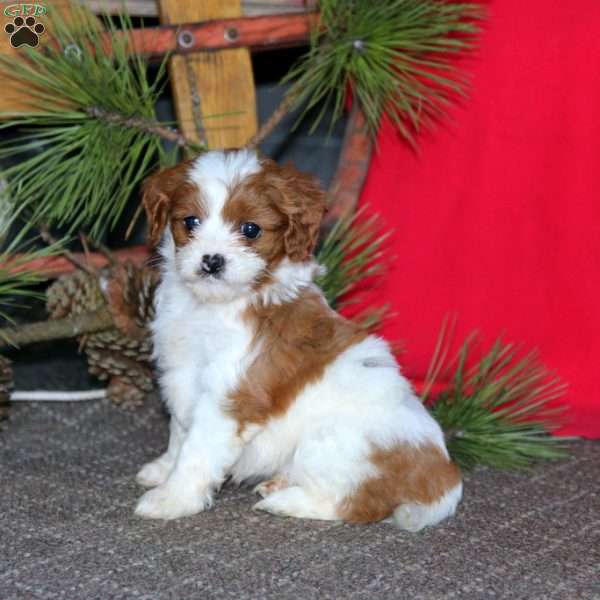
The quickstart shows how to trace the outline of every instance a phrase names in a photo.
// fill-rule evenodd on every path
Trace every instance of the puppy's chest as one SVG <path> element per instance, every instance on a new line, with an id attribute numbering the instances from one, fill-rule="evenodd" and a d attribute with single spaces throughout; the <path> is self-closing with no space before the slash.
<path id="1" fill-rule="evenodd" d="M 193 384 L 203 389 L 213 389 L 222 393 L 236 384 L 248 361 L 253 333 L 242 317 L 242 310 L 235 306 L 204 305 L 177 311 L 177 315 L 170 311 L 165 311 L 158 333 L 160 340 L 159 357 L 163 367 L 168 370 L 184 370 L 193 380 Z"/>

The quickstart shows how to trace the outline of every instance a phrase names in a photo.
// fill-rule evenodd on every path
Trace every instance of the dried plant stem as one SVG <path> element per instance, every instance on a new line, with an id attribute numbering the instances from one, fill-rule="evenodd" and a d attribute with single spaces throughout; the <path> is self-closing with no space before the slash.
<path id="1" fill-rule="evenodd" d="M 104 244 L 98 240 L 91 240 L 86 234 L 80 234 L 83 244 L 83 242 L 96 248 L 106 259 L 108 263 L 112 266 L 116 266 L 120 263 L 114 252 L 111 250 Z"/>
<path id="2" fill-rule="evenodd" d="M 176 129 L 162 125 L 154 120 L 137 117 L 127 117 L 115 112 L 111 112 L 95 106 L 84 108 L 85 113 L 92 117 L 108 123 L 116 124 L 126 128 L 142 130 L 148 133 L 154 134 L 164 139 L 172 142 L 181 147 L 194 147 L 196 144 L 187 139 L 183 134 Z"/>
<path id="3" fill-rule="evenodd" d="M 12 346 L 22 346 L 30 343 L 77 337 L 81 335 L 109 329 L 115 326 L 113 318 L 108 308 L 104 307 L 97 311 L 84 313 L 62 319 L 42 321 L 0 329 L 0 348 L 6 348 Z"/>
<path id="4" fill-rule="evenodd" d="M 284 96 L 282 100 L 278 106 L 267 120 L 259 129 L 255 135 L 247 142 L 247 147 L 252 149 L 255 148 L 263 142 L 273 131 L 282 120 L 292 109 L 299 95 L 298 90 L 293 86 Z"/>
<path id="5" fill-rule="evenodd" d="M 77 268 L 82 270 L 91 275 L 95 275 L 95 269 L 82 261 L 67 249 L 64 247 L 61 251 L 62 255 Z M 48 227 L 44 225 L 39 226 L 40 236 L 44 242 L 45 242 L 49 245 L 57 245 L 58 241 L 51 234 Z"/>

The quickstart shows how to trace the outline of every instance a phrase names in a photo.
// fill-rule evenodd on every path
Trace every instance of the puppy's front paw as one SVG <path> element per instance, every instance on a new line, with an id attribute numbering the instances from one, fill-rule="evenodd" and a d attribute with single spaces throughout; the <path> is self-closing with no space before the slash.
<path id="1" fill-rule="evenodd" d="M 147 487 L 154 487 L 162 484 L 167 480 L 173 465 L 161 458 L 145 464 L 136 475 L 136 480 L 138 484 Z"/>
<path id="2" fill-rule="evenodd" d="M 135 515 L 145 518 L 163 519 L 168 520 L 191 515 L 198 513 L 211 506 L 212 500 L 210 493 L 191 493 L 166 484 L 163 484 L 145 493 L 139 500 L 135 510 Z"/>

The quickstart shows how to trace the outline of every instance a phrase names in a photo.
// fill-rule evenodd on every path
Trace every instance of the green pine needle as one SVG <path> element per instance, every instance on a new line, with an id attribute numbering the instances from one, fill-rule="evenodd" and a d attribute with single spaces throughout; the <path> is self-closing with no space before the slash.
<path id="1" fill-rule="evenodd" d="M 380 275 L 386 267 L 381 260 L 383 255 L 382 246 L 390 233 L 381 234 L 376 215 L 368 218 L 363 218 L 364 209 L 360 209 L 356 214 L 342 217 L 324 238 L 316 254 L 317 261 L 326 268 L 326 273 L 317 279 L 317 283 L 322 289 L 327 300 L 332 307 L 338 309 L 349 303 L 343 298 L 366 278 Z M 373 326 L 382 316 L 378 311 L 378 318 L 374 319 L 375 314 L 363 315 L 366 324 Z"/>
<path id="2" fill-rule="evenodd" d="M 7 193 L 16 204 L 29 208 L 34 222 L 63 227 L 70 233 L 87 227 L 91 236 L 97 238 L 116 225 L 133 191 L 157 160 L 169 162 L 157 134 L 100 120 L 85 111 L 98 109 L 125 119 L 137 118 L 155 122 L 155 103 L 161 90 L 165 64 L 161 65 L 156 83 L 149 83 L 146 72 L 147 66 L 140 56 L 132 54 L 127 36 L 116 34 L 131 29 L 130 19 L 125 15 L 107 23 L 107 33 L 112 41 L 112 53 L 108 55 L 103 33 L 95 20 L 74 7 L 74 17 L 68 24 L 57 14 L 54 18 L 53 29 L 57 43 L 42 49 L 27 49 L 22 60 L 0 56 L 0 76 L 5 74 L 18 81 L 30 94 L 30 109 L 25 113 L 3 115 L 5 121 L 0 128 L 19 127 L 22 133 L 18 138 L 0 143 L 0 159 L 17 158 L 18 162 L 0 172 L 8 183 Z"/>
<path id="3" fill-rule="evenodd" d="M 389 118 L 408 141 L 414 144 L 414 134 L 421 124 L 427 125 L 440 116 L 452 99 L 464 93 L 465 81 L 451 61 L 456 55 L 471 48 L 478 28 L 475 22 L 483 17 L 483 9 L 475 3 L 437 0 L 387 0 L 383 2 L 368 0 L 320 0 L 320 22 L 312 32 L 310 50 L 284 79 L 295 82 L 291 91 L 298 106 L 304 104 L 303 116 L 312 109 L 319 107 L 313 128 L 321 121 L 328 107 L 333 108 L 333 121 L 342 115 L 346 92 L 350 89 L 364 112 L 370 132 L 375 133 L 383 116 Z"/>
<path id="4" fill-rule="evenodd" d="M 7 238 L 12 225 L 20 219 L 19 211 L 11 211 L 11 207 L 0 190 L 0 204 L 2 208 L 0 216 L 0 320 L 11 323 L 10 310 L 33 298 L 43 298 L 44 294 L 32 288 L 46 279 L 43 275 L 27 267 L 30 261 L 42 258 L 47 258 L 58 255 L 64 242 L 60 241 L 40 249 L 32 249 L 33 240 L 26 241 L 27 236 L 30 231 L 30 227 L 26 225 L 21 226 L 20 231 L 7 243 L 2 246 L 2 241 Z"/>
<path id="5" fill-rule="evenodd" d="M 466 340 L 455 359 L 454 370 L 448 388 L 434 399 L 431 408 L 433 414 L 445 431 L 449 453 L 460 466 L 467 469 L 482 465 L 506 469 L 520 469 L 529 467 L 533 462 L 544 459 L 558 459 L 566 456 L 565 438 L 552 437 L 548 434 L 560 424 L 560 414 L 564 407 L 549 407 L 549 403 L 563 396 L 566 386 L 548 372 L 533 352 L 521 358 L 517 347 L 499 340 L 470 368 L 466 368 L 476 336 L 472 336 Z M 448 370 L 447 358 L 448 354 L 447 324 L 445 323 L 428 373 L 423 399 L 427 403 L 432 388 L 442 373 Z"/>

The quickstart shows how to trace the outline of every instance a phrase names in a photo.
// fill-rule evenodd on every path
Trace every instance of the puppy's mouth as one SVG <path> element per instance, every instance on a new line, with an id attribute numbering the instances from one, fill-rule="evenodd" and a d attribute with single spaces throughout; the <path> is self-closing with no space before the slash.
<path id="1" fill-rule="evenodd" d="M 222 271 L 216 272 L 212 272 L 204 265 L 197 270 L 197 274 L 203 279 L 208 280 L 221 280 L 224 274 Z"/>

